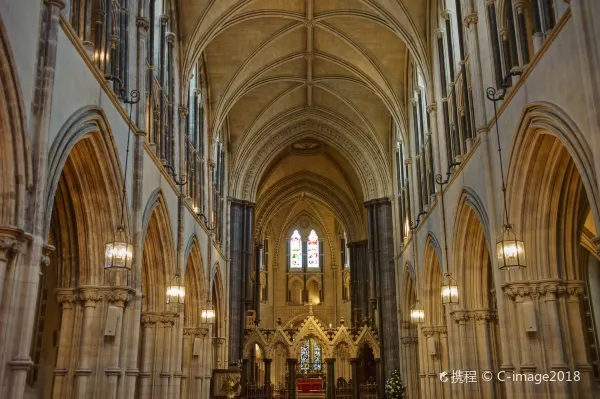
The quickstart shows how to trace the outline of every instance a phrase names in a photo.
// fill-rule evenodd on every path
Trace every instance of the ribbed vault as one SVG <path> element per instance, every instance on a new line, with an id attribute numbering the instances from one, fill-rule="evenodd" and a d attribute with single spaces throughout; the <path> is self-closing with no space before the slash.
<path id="1" fill-rule="evenodd" d="M 429 77 L 425 46 L 426 17 L 429 1 L 317 0 L 206 0 L 181 3 L 179 30 L 182 39 L 184 80 L 189 78 L 197 62 L 201 58 L 208 89 L 206 106 L 210 131 L 216 135 L 223 129 L 227 131 L 233 169 L 229 193 L 237 198 L 255 201 L 265 169 L 281 151 L 296 141 L 309 137 L 323 142 L 343 155 L 345 172 L 358 174 L 361 194 L 354 199 L 361 201 L 390 195 L 386 191 L 391 185 L 389 158 L 391 144 L 390 121 L 394 120 L 398 126 L 406 126 L 405 107 L 412 95 L 407 93 L 407 72 L 409 63 L 414 61 Z"/>

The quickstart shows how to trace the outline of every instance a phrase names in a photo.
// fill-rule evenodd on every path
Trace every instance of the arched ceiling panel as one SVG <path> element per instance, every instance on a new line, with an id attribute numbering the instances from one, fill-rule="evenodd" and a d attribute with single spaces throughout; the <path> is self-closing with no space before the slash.
<path id="1" fill-rule="evenodd" d="M 240 12 L 239 10 L 235 15 L 243 14 L 249 12 L 263 12 L 266 10 L 284 10 L 293 12 L 301 14 L 305 14 L 306 10 L 306 0 L 255 0 L 240 8 Z"/>
<path id="2" fill-rule="evenodd" d="M 360 109 L 355 107 L 355 104 L 351 102 L 349 98 L 345 98 L 340 94 L 326 87 L 315 86 L 313 93 L 313 102 L 315 106 L 319 106 L 325 109 L 329 109 L 333 112 L 339 113 L 345 117 L 361 130 L 363 131 L 375 133 L 375 130 L 368 118 Z"/>
<path id="3" fill-rule="evenodd" d="M 391 86 L 396 96 L 401 97 L 404 90 L 404 70 L 406 65 L 407 49 L 405 44 L 396 36 L 392 32 L 375 22 L 362 18 L 337 17 L 327 19 L 324 23 L 330 25 L 343 32 L 355 43 L 359 46 L 376 65 Z"/>
<path id="4" fill-rule="evenodd" d="M 404 125 L 407 94 L 405 84 L 408 52 L 428 77 L 429 67 L 425 49 L 425 24 L 429 1 L 387 0 L 182 0 L 178 7 L 184 52 L 182 71 L 189 71 L 202 53 L 206 61 L 206 73 L 210 102 L 209 129 L 216 132 L 223 124 L 229 128 L 229 147 L 232 151 L 232 169 L 230 194 L 242 199 L 255 200 L 262 185 L 273 177 L 271 168 L 291 162 L 288 158 L 301 158 L 296 165 L 305 165 L 306 170 L 280 166 L 282 175 L 313 171 L 310 157 L 290 156 L 286 149 L 296 141 L 308 138 L 322 142 L 328 150 L 319 157 L 328 160 L 340 174 L 333 179 L 348 185 L 354 200 L 362 201 L 388 195 L 391 173 L 388 149 L 390 117 Z"/>
<path id="5" fill-rule="evenodd" d="M 243 98 L 234 105 L 229 114 L 230 139 L 233 144 L 237 143 L 240 135 L 244 133 L 254 121 L 258 115 L 274 103 L 284 105 L 301 106 L 304 102 L 303 91 L 298 95 L 298 90 L 291 90 L 299 85 L 298 83 L 287 81 L 275 81 L 275 82 L 259 86 L 245 94 Z"/>
<path id="6" fill-rule="evenodd" d="M 259 127 L 265 122 L 284 111 L 295 108 L 302 107 L 305 102 L 305 92 L 300 84 L 285 82 L 269 84 L 249 92 L 239 101 L 236 104 L 229 114 L 230 137 L 233 145 L 237 144 L 246 132 L 254 127 Z"/>
<path id="7" fill-rule="evenodd" d="M 381 144 L 385 147 L 389 139 L 389 119 L 390 115 L 387 109 L 376 94 L 364 87 L 349 81 L 338 79 L 324 79 L 319 81 L 319 85 L 324 86 L 337 93 L 347 99 L 353 104 L 353 108 L 360 110 L 360 113 L 369 121 L 369 125 L 374 129 Z"/>
<path id="8" fill-rule="evenodd" d="M 224 33 L 216 38 L 206 49 L 206 64 L 212 99 L 213 102 L 217 102 L 236 72 L 255 50 L 275 34 L 285 30 L 286 26 L 293 26 L 294 22 L 284 18 L 260 18 L 246 21 L 233 26 Z"/>

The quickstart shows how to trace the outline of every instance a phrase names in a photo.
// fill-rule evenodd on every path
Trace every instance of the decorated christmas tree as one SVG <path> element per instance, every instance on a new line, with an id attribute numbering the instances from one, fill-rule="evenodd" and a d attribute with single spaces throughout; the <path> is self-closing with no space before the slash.
<path id="1" fill-rule="evenodd" d="M 385 387 L 385 394 L 387 399 L 401 399 L 405 397 L 405 390 L 406 388 L 404 384 L 401 379 L 400 374 L 398 370 L 394 370 L 391 375 L 386 382 Z"/>

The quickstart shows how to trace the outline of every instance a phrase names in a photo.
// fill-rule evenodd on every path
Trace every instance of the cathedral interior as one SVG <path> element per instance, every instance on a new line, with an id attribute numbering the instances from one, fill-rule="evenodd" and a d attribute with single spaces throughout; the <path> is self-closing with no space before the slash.
<path id="1" fill-rule="evenodd" d="M 551 399 L 600 397 L 600 149 L 600 22 L 600 1 L 591 0 L 0 0 L 0 399 L 403 399 Z"/>

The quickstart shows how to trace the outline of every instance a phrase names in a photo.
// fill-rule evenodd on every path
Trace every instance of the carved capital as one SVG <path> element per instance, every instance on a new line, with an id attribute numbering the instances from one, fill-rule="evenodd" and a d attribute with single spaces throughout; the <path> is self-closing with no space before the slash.
<path id="1" fill-rule="evenodd" d="M 430 337 L 438 333 L 437 328 L 433 327 L 424 327 L 420 329 L 422 333 L 425 337 Z"/>
<path id="2" fill-rule="evenodd" d="M 174 32 L 167 32 L 166 35 L 167 42 L 170 44 L 174 44 L 175 42 L 176 36 Z"/>
<path id="3" fill-rule="evenodd" d="M 473 12 L 464 17 L 464 25 L 467 29 L 470 28 L 471 25 L 476 25 L 478 22 L 478 16 L 476 12 Z"/>
<path id="4" fill-rule="evenodd" d="M 76 294 L 75 294 L 73 289 L 57 289 L 56 292 L 56 298 L 58 303 L 62 304 L 63 308 L 72 306 L 73 303 L 78 299 Z"/>
<path id="5" fill-rule="evenodd" d="M 430 104 L 429 104 L 426 109 L 427 112 L 430 113 L 435 112 L 437 110 L 437 106 L 435 102 Z"/>
<path id="6" fill-rule="evenodd" d="M 401 340 L 402 344 L 406 345 L 406 346 L 419 344 L 418 343 L 418 337 L 402 337 Z"/>
<path id="7" fill-rule="evenodd" d="M 478 322 L 490 322 L 496 319 L 497 315 L 496 311 L 488 310 L 483 310 L 481 311 L 476 311 L 474 317 Z"/>
<path id="8" fill-rule="evenodd" d="M 80 300 L 84 302 L 85 305 L 95 305 L 95 302 L 98 302 L 102 300 L 104 296 L 105 295 L 97 290 L 98 289 L 92 288 L 85 288 L 80 290 L 79 295 L 78 295 Z"/>
<path id="9" fill-rule="evenodd" d="M 180 106 L 179 105 L 178 109 L 180 117 L 184 117 L 188 115 L 188 109 L 186 107 Z"/>
<path id="10" fill-rule="evenodd" d="M 467 322 L 471 317 L 471 315 L 466 311 L 454 311 L 456 312 L 452 312 L 452 318 L 457 322 Z"/>
<path id="11" fill-rule="evenodd" d="M 137 27 L 142 29 L 147 30 L 149 29 L 149 20 L 145 18 L 141 17 L 137 17 L 136 20 L 136 25 Z"/>
<path id="12" fill-rule="evenodd" d="M 159 322 L 161 318 L 158 314 L 154 313 L 143 313 L 141 317 L 141 322 L 144 327 L 148 327 Z"/>

